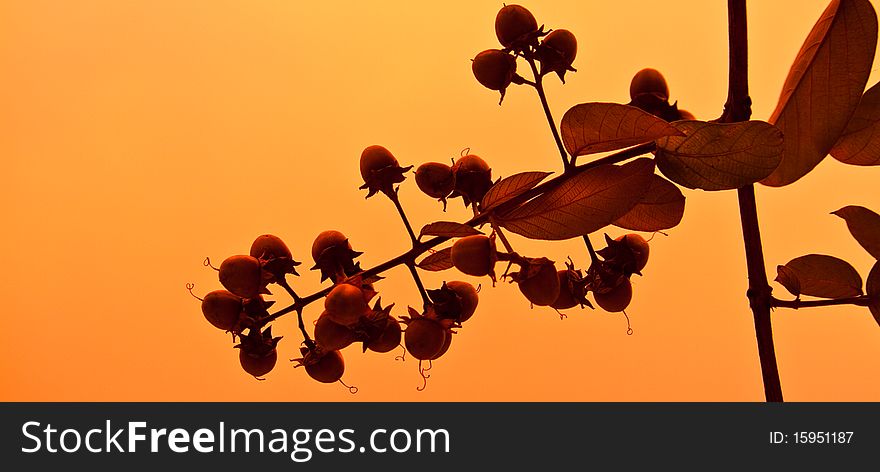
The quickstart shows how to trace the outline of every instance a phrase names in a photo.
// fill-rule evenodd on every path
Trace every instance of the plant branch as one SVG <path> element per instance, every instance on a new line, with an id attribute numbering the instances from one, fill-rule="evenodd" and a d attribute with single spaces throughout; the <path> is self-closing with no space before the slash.
<path id="1" fill-rule="evenodd" d="M 474 227 L 486 223 L 494 212 L 502 212 L 512 209 L 537 196 L 545 193 L 557 187 L 580 173 L 603 165 L 620 163 L 650 152 L 654 150 L 655 146 L 653 142 L 626 149 L 609 155 L 602 158 L 573 167 L 570 172 L 557 176 L 503 203 L 491 211 L 480 213 L 462 224 Z M 429 250 L 452 239 L 444 236 L 437 236 L 430 239 L 415 243 L 411 249 L 391 259 L 360 273 L 363 278 L 378 275 L 388 270 L 411 262 Z M 326 296 L 333 287 L 329 286 L 307 296 L 295 299 L 294 303 L 263 319 L 263 326 L 287 314 L 295 311 L 299 313 L 308 305 Z"/>
<path id="2" fill-rule="evenodd" d="M 400 217 L 402 220 L 411 239 L 413 246 L 418 245 L 418 240 L 408 219 L 400 202 L 398 194 L 399 186 L 398 189 L 393 190 L 391 194 L 387 194 L 388 198 L 392 201 L 396 208 Z"/>
<path id="3" fill-rule="evenodd" d="M 837 299 L 809 300 L 806 301 L 798 299 L 792 300 L 781 300 L 771 296 L 770 305 L 774 307 L 791 308 L 797 310 L 801 308 L 821 307 L 845 305 L 866 306 L 870 306 L 875 300 L 865 295 L 861 296 Z"/>
<path id="4" fill-rule="evenodd" d="M 783 397 L 774 346 L 770 313 L 771 303 L 771 289 L 767 278 L 756 203 L 754 184 L 738 189 L 738 198 L 748 274 L 749 288 L 747 292 L 753 314 L 766 400 L 770 402 L 783 402 Z M 729 46 L 729 86 L 727 102 L 720 121 L 725 122 L 744 121 L 750 118 L 751 113 L 748 83 L 748 50 L 746 0 L 728 0 Z"/>
<path id="5" fill-rule="evenodd" d="M 595 264 L 600 262 L 594 248 L 588 235 L 583 235 L 583 239 L 588 250 L 591 260 Z"/>
<path id="6" fill-rule="evenodd" d="M 308 348 L 313 348 L 315 344 L 306 330 L 305 327 L 302 315 L 302 310 L 301 308 L 297 310 L 298 324 L 300 330 L 303 336 L 304 342 Z M 281 287 L 285 289 L 294 301 L 294 307 L 300 304 L 302 299 L 298 295 L 287 282 L 286 277 L 282 277 L 277 282 Z"/>
<path id="7" fill-rule="evenodd" d="M 568 172 L 573 165 L 575 160 L 574 156 L 570 161 L 560 136 L 555 122 L 553 118 L 543 86 L 543 78 L 540 74 L 535 63 L 534 58 L 528 56 L 524 58 L 529 64 L 534 76 L 535 81 L 533 85 L 537 92 L 539 97 L 546 117 L 563 162 L 565 171 Z"/>

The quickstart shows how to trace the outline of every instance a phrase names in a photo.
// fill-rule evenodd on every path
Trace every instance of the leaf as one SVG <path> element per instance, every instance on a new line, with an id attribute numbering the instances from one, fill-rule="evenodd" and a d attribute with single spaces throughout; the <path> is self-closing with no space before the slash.
<path id="1" fill-rule="evenodd" d="M 868 296 L 875 300 L 868 306 L 875 320 L 880 327 L 880 260 L 873 267 L 868 276 L 866 287 L 866 291 Z"/>
<path id="2" fill-rule="evenodd" d="M 826 255 L 810 254 L 793 259 L 784 266 L 777 267 L 778 276 L 775 280 L 782 284 L 795 296 L 802 295 L 833 299 L 857 296 L 862 293 L 862 279 L 856 270 L 848 263 L 838 258 Z"/>
<path id="3" fill-rule="evenodd" d="M 757 182 L 771 174 L 779 163 L 783 145 L 782 135 L 778 129 L 766 122 L 754 121 L 726 124 L 695 121 L 681 121 L 671 124 L 683 132 L 684 136 L 665 137 L 657 140 L 658 149 L 656 156 L 658 169 L 672 181 L 689 188 L 717 191 L 734 189 Z"/>
<path id="4" fill-rule="evenodd" d="M 800 50 L 784 83 L 778 105 L 768 121 L 776 125 L 785 137 L 785 147 L 779 167 L 760 183 L 776 187 L 791 184 L 805 175 L 823 160 L 844 132 L 862 96 L 871 70 L 877 42 L 877 17 L 869 0 L 833 0 L 816 23 Z"/>
<path id="5" fill-rule="evenodd" d="M 851 234 L 862 247 L 876 259 L 880 260 L 880 215 L 866 208 L 859 206 L 847 206 L 831 213 L 844 219 Z"/>
<path id="6" fill-rule="evenodd" d="M 852 165 L 865 166 L 880 165 L 880 82 L 869 89 L 863 96 L 843 134 L 831 150 L 831 155 L 841 162 Z"/>
<path id="7" fill-rule="evenodd" d="M 533 188 L 545 178 L 553 173 L 548 172 L 530 171 L 516 174 L 501 180 L 492 186 L 483 197 L 480 206 L 482 211 L 487 211 Z"/>
<path id="8" fill-rule="evenodd" d="M 610 224 L 628 212 L 640 201 L 650 185 L 653 174 L 654 164 L 652 159 L 641 158 L 621 166 L 605 164 L 576 174 L 557 187 L 511 210 L 496 216 L 497 223 L 513 232 L 532 239 L 553 240 L 564 240 L 588 234 Z"/>
<path id="9" fill-rule="evenodd" d="M 420 231 L 419 238 L 426 235 L 431 236 L 454 237 L 461 237 L 479 234 L 483 234 L 480 231 L 470 226 L 455 222 L 441 221 L 425 225 Z"/>
<path id="10" fill-rule="evenodd" d="M 416 265 L 421 269 L 429 271 L 440 271 L 452 268 L 453 266 L 451 255 L 451 247 L 433 253 L 424 258 L 423 260 Z"/>
<path id="11" fill-rule="evenodd" d="M 635 231 L 653 232 L 671 228 L 677 226 L 683 217 L 685 205 L 685 198 L 677 186 L 660 176 L 654 175 L 646 192 L 639 203 L 623 216 L 612 222 L 616 226 Z"/>
<path id="12" fill-rule="evenodd" d="M 561 133 L 565 147 L 572 156 L 577 156 L 615 150 L 653 141 L 664 136 L 678 135 L 681 133 L 665 121 L 636 107 L 613 103 L 585 103 L 574 106 L 564 114 L 561 124 Z"/>
<path id="13" fill-rule="evenodd" d="M 779 265 L 781 266 L 777 266 L 777 276 L 775 281 L 779 283 L 793 295 L 798 297 L 801 293 L 800 283 L 795 271 L 785 266 Z"/>

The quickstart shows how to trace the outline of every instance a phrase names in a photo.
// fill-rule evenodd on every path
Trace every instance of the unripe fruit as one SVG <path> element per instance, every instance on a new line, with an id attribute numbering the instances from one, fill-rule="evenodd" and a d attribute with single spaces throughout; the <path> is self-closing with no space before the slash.
<path id="1" fill-rule="evenodd" d="M 331 320 L 339 324 L 348 326 L 357 322 L 361 316 L 369 311 L 369 307 L 365 299 L 363 291 L 352 284 L 342 283 L 335 286 L 328 294 L 325 300 L 325 307 L 327 314 Z"/>
<path id="2" fill-rule="evenodd" d="M 446 339 L 449 334 L 445 328 L 439 323 L 433 320 L 425 318 L 416 318 L 409 321 L 406 329 L 404 333 L 404 342 L 406 350 L 415 358 L 421 360 L 430 360 L 440 353 L 446 342 Z"/>
<path id="3" fill-rule="evenodd" d="M 466 206 L 474 202 L 479 203 L 483 198 L 493 184 L 491 177 L 491 170 L 487 162 L 478 156 L 470 154 L 460 158 L 455 163 L 452 168 L 455 175 L 455 190 L 452 196 L 462 196 Z"/>
<path id="4" fill-rule="evenodd" d="M 472 70 L 479 83 L 490 90 L 503 91 L 510 85 L 514 77 L 516 70 L 516 60 L 514 56 L 500 50 L 495 49 L 491 49 L 480 52 L 472 61 Z"/>
<path id="5" fill-rule="evenodd" d="M 454 291 L 458 295 L 461 307 L 461 311 L 457 320 L 461 323 L 465 322 L 474 314 L 479 302 L 479 297 L 478 293 L 472 284 L 462 281 L 452 281 L 446 283 L 447 288 Z"/>
<path id="6" fill-rule="evenodd" d="M 496 35 L 500 43 L 506 48 L 515 47 L 527 44 L 531 36 L 538 32 L 538 25 L 536 20 L 532 13 L 524 7 L 517 5 L 506 5 L 498 12 L 495 22 L 495 29 Z"/>
<path id="7" fill-rule="evenodd" d="M 401 344 L 402 332 L 399 322 L 395 318 L 388 317 L 384 328 L 376 338 L 372 339 L 367 342 L 367 348 L 375 352 L 383 353 L 391 351 Z"/>
<path id="8" fill-rule="evenodd" d="M 217 290 L 209 293 L 205 296 L 201 304 L 202 311 L 206 319 L 214 326 L 220 329 L 227 331 L 233 330 L 239 322 L 243 308 L 243 302 L 241 298 L 225 290 Z"/>
<path id="9" fill-rule="evenodd" d="M 279 237 L 269 234 L 264 234 L 255 239 L 250 250 L 250 256 L 260 259 L 266 260 L 282 258 L 292 258 L 291 252 L 285 243 Z"/>
<path id="10" fill-rule="evenodd" d="M 570 66 L 576 57 L 577 51 L 577 41 L 575 36 L 570 31 L 563 29 L 557 29 L 550 32 L 542 41 L 542 45 L 551 49 L 559 53 L 560 57 L 566 66 Z"/>
<path id="11" fill-rule="evenodd" d="M 222 285 L 228 290 L 234 294 L 244 298 L 252 298 L 258 295 L 263 288 L 263 279 L 262 268 L 259 260 L 252 256 L 236 255 L 228 258 L 224 260 L 219 269 L 219 279 Z"/>
<path id="12" fill-rule="evenodd" d="M 635 258 L 636 266 L 635 271 L 640 272 L 646 265 L 649 257 L 650 249 L 649 244 L 641 235 L 634 233 L 630 233 L 615 239 L 615 240 L 624 242 L 632 252 Z"/>
<path id="13" fill-rule="evenodd" d="M 496 261 L 495 250 L 493 242 L 489 237 L 482 235 L 473 235 L 458 239 L 453 245 L 451 252 L 451 258 L 454 266 L 460 271 L 468 275 L 479 277 L 489 275 L 494 273 L 494 265 Z"/>
<path id="14" fill-rule="evenodd" d="M 603 309 L 609 312 L 620 312 L 625 310 L 631 302 L 633 293 L 631 283 L 628 278 L 622 278 L 618 286 L 605 293 L 594 292 L 594 297 L 597 304 Z"/>
<path id="15" fill-rule="evenodd" d="M 630 89 L 630 96 L 632 100 L 636 100 L 639 96 L 647 94 L 653 95 L 662 100 L 667 102 L 669 95 L 669 90 L 665 79 L 659 71 L 651 68 L 645 68 L 635 74 L 631 82 Z"/>
<path id="16" fill-rule="evenodd" d="M 539 306 L 548 306 L 555 302 L 560 292 L 560 282 L 555 267 L 553 263 L 540 263 L 536 265 L 537 271 L 528 271 L 530 272 L 527 278 L 518 281 L 518 285 L 520 290 L 527 299 L 533 304 Z M 523 272 L 527 270 L 524 267 Z"/>
<path id="17" fill-rule="evenodd" d="M 451 166 L 442 163 L 434 162 L 429 162 L 419 166 L 415 174 L 416 183 L 420 190 L 431 197 L 439 199 L 445 199 L 455 189 L 455 176 Z"/>
<path id="18" fill-rule="evenodd" d="M 319 234 L 314 241 L 311 249 L 311 253 L 314 261 L 317 263 L 322 253 L 326 250 L 332 247 L 346 247 L 350 249 L 351 247 L 347 240 L 346 236 L 341 232 L 334 230 L 327 230 Z"/>
<path id="19" fill-rule="evenodd" d="M 326 351 L 317 361 L 311 362 L 307 361 L 304 363 L 305 369 L 309 376 L 318 381 L 324 383 L 333 383 L 341 379 L 344 372 L 344 359 L 339 351 Z M 307 357 L 315 354 L 309 353 Z"/>
<path id="20" fill-rule="evenodd" d="M 277 351 L 274 349 L 263 355 L 259 355 L 251 353 L 241 348 L 239 354 L 239 358 L 242 368 L 249 374 L 255 377 L 260 377 L 265 375 L 273 369 L 277 362 Z"/>
<path id="21" fill-rule="evenodd" d="M 359 339 L 352 329 L 334 322 L 329 314 L 325 311 L 317 320 L 314 330 L 315 340 L 320 347 L 326 351 L 333 351 L 340 350 L 350 345 Z"/>
<path id="22" fill-rule="evenodd" d="M 360 158 L 360 170 L 363 180 L 368 182 L 374 172 L 389 166 L 398 166 L 398 161 L 387 148 L 375 144 L 364 149 Z"/>

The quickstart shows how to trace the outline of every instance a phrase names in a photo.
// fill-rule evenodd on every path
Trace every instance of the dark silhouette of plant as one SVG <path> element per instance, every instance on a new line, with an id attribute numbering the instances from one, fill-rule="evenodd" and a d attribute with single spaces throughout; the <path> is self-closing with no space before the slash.
<path id="1" fill-rule="evenodd" d="M 454 269 L 474 277 L 490 277 L 493 287 L 498 277 L 497 262 L 507 263 L 499 278 L 515 283 L 530 304 L 560 310 L 593 306 L 587 295 L 603 310 L 624 313 L 633 295 L 630 277 L 641 274 L 650 257 L 649 241 L 634 232 L 614 240 L 605 235 L 605 247 L 595 251 L 589 235 L 611 225 L 633 231 L 656 232 L 674 228 L 682 218 L 686 200 L 678 186 L 709 191 L 738 191 L 749 283 L 748 298 L 753 313 L 767 401 L 783 401 L 772 338 L 771 309 L 851 305 L 866 306 L 880 325 L 880 262 L 869 272 L 864 294 L 861 277 L 849 263 L 828 255 L 808 254 L 778 267 L 776 280 L 796 298 L 787 301 L 774 297 L 766 274 L 753 185 L 786 186 L 803 177 L 828 155 L 851 165 L 880 165 L 880 93 L 877 85 L 864 92 L 877 44 L 877 16 L 868 0 L 832 0 L 804 43 L 785 82 L 778 105 L 768 121 L 752 121 L 747 72 L 748 49 L 745 0 L 728 0 L 730 57 L 728 97 L 721 117 L 701 122 L 669 100 L 669 88 L 661 72 L 646 67 L 632 78 L 629 104 L 593 102 L 575 105 L 566 112 L 557 128 L 542 83 L 551 72 L 564 82 L 567 73 L 576 72 L 577 40 L 570 31 L 545 29 L 524 6 L 505 5 L 496 16 L 495 31 L 502 48 L 485 50 L 474 57 L 471 70 L 479 83 L 503 96 L 512 85 L 535 89 L 563 162 L 563 173 L 550 178 L 551 172 L 529 171 L 494 180 L 490 166 L 483 158 L 467 153 L 450 165 L 434 162 L 422 163 L 415 172 L 416 184 L 425 194 L 444 203 L 458 197 L 475 215 L 466 222 L 438 221 L 426 225 L 416 234 L 397 195 L 412 166 L 402 166 L 388 149 L 375 145 L 364 149 L 359 164 L 368 198 L 381 193 L 393 203 L 412 242 L 409 251 L 365 271 L 356 261 L 359 254 L 340 231 L 326 231 L 317 236 L 312 248 L 313 268 L 333 284 L 308 296 L 299 296 L 286 281 L 299 264 L 281 239 L 268 234 L 255 239 L 249 254 L 228 257 L 217 270 L 225 290 L 211 292 L 202 299 L 202 312 L 213 326 L 233 333 L 244 370 L 258 378 L 274 368 L 279 338 L 272 336 L 270 322 L 295 311 L 303 339 L 298 365 L 319 382 L 340 382 L 345 366 L 340 350 L 359 341 L 364 351 L 390 352 L 400 345 L 419 361 L 419 372 L 425 380 L 432 361 L 440 358 L 477 308 L 480 290 L 466 281 L 449 281 L 434 289 L 425 289 L 418 272 Z M 570 260 L 562 267 L 544 257 L 516 253 L 505 232 L 543 241 L 583 238 L 591 259 L 584 270 Z M 396 319 L 393 304 L 383 306 L 375 291 L 384 271 L 405 264 L 424 302 Z M 872 255 L 880 260 L 880 215 L 860 206 L 847 206 L 832 213 L 844 219 L 852 235 Z M 271 283 L 284 288 L 294 303 L 271 314 L 272 302 L 262 299 Z M 315 322 L 314 339 L 305 328 L 303 309 L 322 298 L 325 309 Z M 581 164 L 578 159 L 612 150 L 610 154 Z M 525 76 L 519 74 L 521 64 L 528 66 Z"/>

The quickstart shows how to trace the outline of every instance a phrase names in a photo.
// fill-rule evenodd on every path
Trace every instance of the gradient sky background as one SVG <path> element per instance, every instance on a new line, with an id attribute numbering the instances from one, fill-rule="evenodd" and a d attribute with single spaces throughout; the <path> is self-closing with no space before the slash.
<path id="1" fill-rule="evenodd" d="M 559 158 L 533 90 L 512 87 L 503 106 L 472 78 L 469 59 L 483 49 L 497 47 L 492 23 L 500 1 L 406 2 L 176 1 L 0 1 L 0 151 L 5 179 L 0 191 L 5 223 L 0 239 L 6 258 L 0 278 L 5 335 L 0 347 L 0 401 L 132 401 L 327 400 L 758 401 L 764 399 L 752 321 L 745 297 L 746 277 L 735 192 L 686 191 L 687 209 L 682 225 L 655 239 L 645 277 L 636 279 L 630 314 L 635 335 L 627 337 L 624 317 L 599 311 L 571 311 L 563 322 L 550 309 L 530 309 L 514 285 L 482 290 L 479 312 L 455 338 L 450 352 L 435 364 L 427 391 L 418 392 L 417 362 L 347 348 L 345 380 L 361 389 L 355 397 L 338 385 L 320 385 L 282 361 L 263 383 L 242 372 L 228 336 L 211 327 L 183 286 L 192 281 L 200 295 L 221 287 L 202 260 L 247 252 L 253 238 L 267 231 L 281 236 L 307 266 L 313 237 L 331 227 L 347 233 L 367 268 L 403 252 L 409 242 L 390 203 L 380 198 L 364 200 L 357 163 L 362 148 L 373 143 L 389 147 L 404 165 L 449 160 L 466 147 L 488 160 L 496 177 L 526 170 L 559 170 Z M 581 47 L 567 86 L 548 77 L 548 94 L 557 120 L 572 105 L 587 101 L 627 101 L 630 77 L 643 66 L 661 69 L 669 81 L 672 99 L 704 120 L 717 117 L 726 98 L 726 1 L 584 1 L 527 2 L 541 24 L 574 31 Z M 880 400 L 880 331 L 866 308 L 838 307 L 774 313 L 774 327 L 782 382 L 787 401 Z M 827 253 L 849 260 L 865 277 L 873 261 L 830 212 L 850 203 L 880 210 L 880 168 L 849 167 L 828 158 L 810 175 L 786 189 L 757 188 L 768 269 L 805 253 Z M 768 118 L 794 55 L 827 2 L 823 0 L 750 1 L 750 75 L 755 119 Z M 468 214 L 456 199 L 446 214 L 408 180 L 400 195 L 416 227 L 437 219 L 465 219 Z M 520 253 L 587 262 L 582 242 L 536 243 L 513 238 Z M 383 301 L 417 306 L 420 300 L 405 269 L 396 269 L 379 286 Z M 297 356 L 295 319 L 276 322 L 281 360 Z M 302 294 L 319 288 L 317 273 L 307 271 L 293 284 Z M 464 276 L 450 272 L 423 276 L 428 286 Z M 322 308 L 314 304 L 305 314 L 312 321 Z"/>

